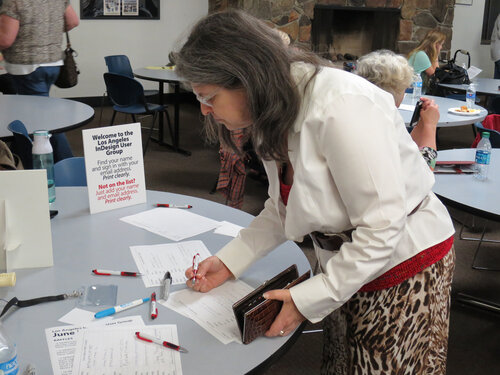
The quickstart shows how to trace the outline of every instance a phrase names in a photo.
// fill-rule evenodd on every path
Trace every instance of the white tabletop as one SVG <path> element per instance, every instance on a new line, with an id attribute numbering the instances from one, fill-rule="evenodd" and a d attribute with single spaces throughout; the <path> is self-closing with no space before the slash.
<path id="1" fill-rule="evenodd" d="M 437 195 L 443 198 L 449 203 L 469 212 L 485 217 L 496 220 L 500 220 L 500 149 L 492 149 L 492 152 L 487 181 L 479 181 L 470 174 L 435 174 L 436 181 L 433 190 Z M 437 160 L 450 161 L 475 161 L 475 149 L 454 149 L 439 151 Z"/>
<path id="2" fill-rule="evenodd" d="M 165 67 L 162 69 L 153 69 L 143 68 L 135 69 L 133 72 L 136 77 L 142 79 L 161 82 L 177 83 L 183 80 L 176 74 L 174 69 L 169 69 Z"/>
<path id="3" fill-rule="evenodd" d="M 500 95 L 500 79 L 486 78 L 476 78 L 472 81 L 476 84 L 476 92 L 478 93 L 492 95 Z M 458 90 L 466 91 L 469 85 L 467 84 L 446 84 L 440 83 L 439 86 L 441 86 L 453 89 Z"/>
<path id="4" fill-rule="evenodd" d="M 460 115 L 449 112 L 449 108 L 458 108 L 466 104 L 464 103 L 466 102 L 453 99 L 428 95 L 423 95 L 423 97 L 433 99 L 439 107 L 440 118 L 436 127 L 447 127 L 467 125 L 482 121 L 488 114 L 487 110 L 480 106 L 476 105 L 473 107 L 481 111 L 476 115 Z M 400 105 L 399 111 L 406 125 L 409 125 L 412 116 L 415 103 L 412 103 L 411 95 L 406 95 L 402 103 L 404 105 L 412 105 L 412 110 L 404 110 Z"/>
<path id="5" fill-rule="evenodd" d="M 15 120 L 19 120 L 23 122 L 27 129 L 29 134 L 32 134 L 35 130 L 44 129 L 54 133 L 66 131 L 85 124 L 93 118 L 95 109 L 83 103 L 71 100 L 40 96 L 26 95 L 0 95 L 0 138 L 13 136 L 7 128 L 8 124 Z"/>
<path id="6" fill-rule="evenodd" d="M 120 270 L 137 270 L 129 248 L 133 245 L 150 245 L 172 242 L 167 239 L 121 221 L 118 218 L 151 209 L 156 202 L 193 205 L 192 212 L 220 221 L 225 220 L 244 226 L 250 223 L 252 216 L 242 211 L 209 201 L 193 197 L 154 191 L 147 191 L 147 203 L 101 213 L 90 215 L 86 188 L 62 187 L 56 189 L 55 209 L 59 209 L 59 214 L 51 220 L 54 258 L 54 267 L 16 271 L 17 279 L 16 287 L 0 288 L 1 298 L 10 299 L 15 296 L 25 299 L 62 294 L 91 284 L 118 285 L 117 303 L 123 303 L 147 296 L 159 288 L 146 288 L 139 278 L 94 276 L 90 271 L 97 267 Z M 121 312 L 117 317 L 141 315 L 146 324 L 176 324 L 180 344 L 190 352 L 181 356 L 183 375 L 206 374 L 243 374 L 257 367 L 285 346 L 292 337 L 260 338 L 248 345 L 232 343 L 225 346 L 193 321 L 160 305 L 158 318 L 153 321 L 149 318 L 149 303 Z M 20 367 L 23 371 L 29 362 L 34 364 L 38 374 L 52 374 L 44 328 L 66 325 L 57 320 L 76 306 L 75 298 L 62 301 L 50 302 L 10 311 L 2 320 L 8 335 L 16 342 Z M 300 275 L 310 269 L 309 263 L 300 248 L 292 242 L 286 242 L 246 271 L 241 280 L 255 287 L 292 264 L 297 264 Z M 216 252 L 232 238 L 211 231 L 188 239 L 202 240 L 212 253 Z M 172 291 L 183 289 L 185 285 L 174 285 Z M 88 310 L 97 311 L 103 309 L 93 307 Z"/>

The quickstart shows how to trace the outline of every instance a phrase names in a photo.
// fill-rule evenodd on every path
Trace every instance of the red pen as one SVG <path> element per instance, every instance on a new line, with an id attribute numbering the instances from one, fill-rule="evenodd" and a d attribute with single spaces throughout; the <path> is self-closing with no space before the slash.
<path id="1" fill-rule="evenodd" d="M 192 264 L 193 272 L 193 277 L 190 279 L 193 280 L 193 285 L 196 284 L 196 276 L 198 271 L 200 254 L 198 253 L 193 256 L 193 266 Z"/>
<path id="2" fill-rule="evenodd" d="M 154 291 L 151 295 L 151 300 L 150 309 L 151 319 L 156 319 L 158 315 L 158 310 L 156 304 L 156 294 Z"/>
<path id="3" fill-rule="evenodd" d="M 168 342 L 149 335 L 144 333 L 136 332 L 135 333 L 137 338 L 144 341 L 153 343 L 184 353 L 188 353 L 187 349 L 186 349 L 182 347 Z"/>
<path id="4" fill-rule="evenodd" d="M 193 207 L 192 205 L 183 205 L 165 204 L 161 204 L 159 203 L 154 206 L 158 207 L 171 208 L 176 208 L 189 209 Z"/>
<path id="5" fill-rule="evenodd" d="M 103 270 L 95 269 L 91 271 L 96 275 L 111 276 L 111 275 L 122 276 L 130 276 L 135 277 L 142 276 L 142 274 L 137 272 L 117 271 L 107 270 Z"/>

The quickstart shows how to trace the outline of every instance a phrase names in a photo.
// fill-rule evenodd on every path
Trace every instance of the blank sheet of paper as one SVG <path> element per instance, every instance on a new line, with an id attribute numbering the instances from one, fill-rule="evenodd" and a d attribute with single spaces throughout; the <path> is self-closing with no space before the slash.
<path id="1" fill-rule="evenodd" d="M 110 329 L 91 329 L 83 330 L 78 333 L 74 364 L 72 373 L 80 375 L 87 374 L 112 375 L 148 375 L 152 374 L 163 375 L 182 375 L 180 352 L 138 339 L 135 334 L 137 331 L 151 335 L 163 340 L 179 345 L 176 325 L 156 325 L 155 326 L 108 328 Z"/>
<path id="2" fill-rule="evenodd" d="M 203 216 L 192 213 L 185 209 L 167 208 L 157 208 L 121 218 L 120 220 L 147 230 L 151 232 L 167 238 L 173 241 L 179 241 L 211 230 L 221 225 L 218 221 L 207 218 Z"/>
<path id="3" fill-rule="evenodd" d="M 186 283 L 185 270 L 192 266 L 193 256 L 199 252 L 201 261 L 212 255 L 202 241 L 197 240 L 176 243 L 144 246 L 131 246 L 130 248 L 138 269 L 143 274 L 142 279 L 146 287 L 151 287 L 160 286 L 163 277 L 167 271 L 171 273 L 173 285 L 182 284 Z"/>
<path id="4" fill-rule="evenodd" d="M 167 301 L 160 301 L 161 304 L 193 320 L 224 344 L 227 344 L 234 341 L 242 344 L 241 335 L 231 306 L 254 289 L 247 284 L 239 280 L 228 281 L 206 293 L 202 293 L 196 292 L 190 289 L 185 289 L 171 294 Z"/>

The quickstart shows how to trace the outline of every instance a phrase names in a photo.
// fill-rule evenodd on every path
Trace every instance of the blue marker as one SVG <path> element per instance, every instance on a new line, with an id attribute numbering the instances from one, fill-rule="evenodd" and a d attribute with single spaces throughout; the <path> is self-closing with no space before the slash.
<path id="1" fill-rule="evenodd" d="M 140 299 L 110 308 L 101 311 L 96 313 L 94 316 L 96 318 L 101 318 L 112 315 L 114 314 L 133 307 L 138 306 L 146 302 L 150 301 L 150 297 Z"/>

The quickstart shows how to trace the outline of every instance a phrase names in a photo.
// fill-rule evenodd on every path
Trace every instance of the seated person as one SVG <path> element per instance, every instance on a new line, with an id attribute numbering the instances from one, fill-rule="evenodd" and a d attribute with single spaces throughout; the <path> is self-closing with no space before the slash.
<path id="1" fill-rule="evenodd" d="M 358 61 L 356 73 L 386 91 L 393 95 L 396 106 L 399 107 L 404 97 L 405 91 L 411 84 L 414 71 L 403 56 L 398 55 L 391 51 L 387 50 L 378 50 L 361 57 Z M 411 132 L 411 137 L 419 147 L 424 158 L 432 170 L 435 165 L 437 155 L 436 136 L 436 128 L 439 117 L 439 111 L 438 107 L 433 100 L 422 97 L 423 104 L 420 114 L 420 120 Z"/>
<path id="2" fill-rule="evenodd" d="M 408 62 L 416 74 L 420 74 L 422 78 L 424 92 L 428 88 L 430 77 L 434 75 L 436 68 L 439 67 L 439 56 L 443 45 L 446 39 L 446 35 L 436 29 L 431 29 L 425 36 L 418 46 L 408 54 Z"/>

